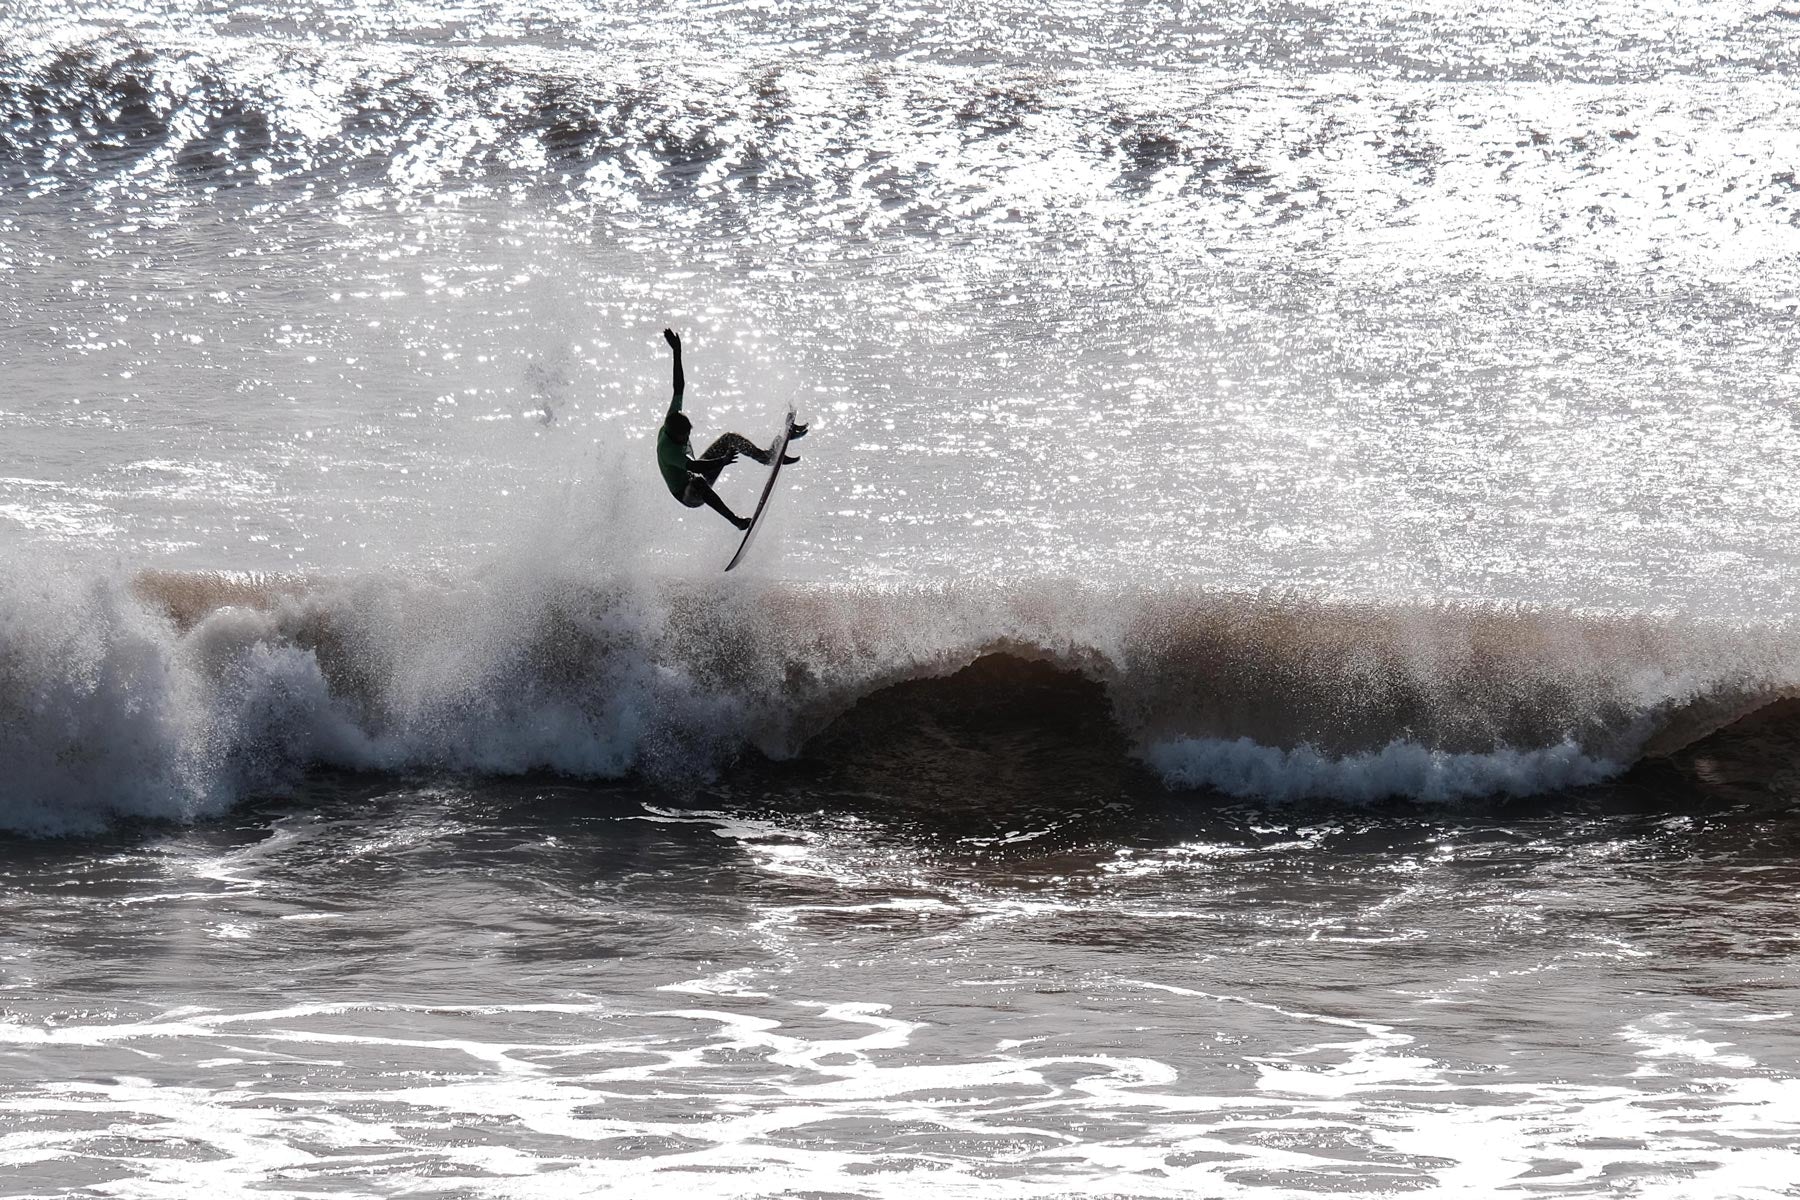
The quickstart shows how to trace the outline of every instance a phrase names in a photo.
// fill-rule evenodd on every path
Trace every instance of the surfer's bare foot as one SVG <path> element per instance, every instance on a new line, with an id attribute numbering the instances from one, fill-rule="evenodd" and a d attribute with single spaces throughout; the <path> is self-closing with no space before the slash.
<path id="1" fill-rule="evenodd" d="M 798 439 L 805 436 L 808 428 L 807 424 L 794 424 L 789 435 L 790 440 Z"/>
<path id="2" fill-rule="evenodd" d="M 736 528 L 741 531 L 746 530 L 752 525 L 752 518 L 742 517 L 733 517 L 733 522 Z"/>
<path id="3" fill-rule="evenodd" d="M 797 456 L 785 455 L 781 459 L 782 465 L 797 463 L 799 460 Z"/>

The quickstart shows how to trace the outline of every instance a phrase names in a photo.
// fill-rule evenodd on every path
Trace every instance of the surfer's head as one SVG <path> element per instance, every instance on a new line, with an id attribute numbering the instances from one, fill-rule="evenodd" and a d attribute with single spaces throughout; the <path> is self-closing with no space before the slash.
<path id="1" fill-rule="evenodd" d="M 675 413 L 666 418 L 664 427 L 673 440 L 679 444 L 686 444 L 691 436 L 691 422 L 685 414 Z"/>

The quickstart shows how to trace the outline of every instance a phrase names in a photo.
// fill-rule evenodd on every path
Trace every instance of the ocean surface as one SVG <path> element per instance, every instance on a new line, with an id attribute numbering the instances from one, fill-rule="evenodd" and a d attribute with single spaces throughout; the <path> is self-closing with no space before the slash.
<path id="1" fill-rule="evenodd" d="M 1800 18 L 1792 3 L 831 3 L 454 0 L 0 0 L 0 1197 L 1268 1198 L 1325 1196 L 1800 1197 Z M 653 454 L 670 384 L 664 326 L 681 331 L 697 446 L 730 429 L 767 441 L 790 403 L 810 425 L 746 566 L 724 575 L 737 534 L 667 496 Z M 764 472 L 742 461 L 719 490 L 747 510 Z"/>

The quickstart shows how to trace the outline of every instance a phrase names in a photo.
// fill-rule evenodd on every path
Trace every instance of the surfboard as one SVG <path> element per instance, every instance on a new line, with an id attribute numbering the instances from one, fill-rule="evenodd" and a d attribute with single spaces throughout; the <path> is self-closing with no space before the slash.
<path id="1" fill-rule="evenodd" d="M 778 477 L 783 465 L 782 461 L 794 427 L 794 410 L 791 406 L 787 412 L 782 432 L 772 450 L 770 472 L 751 518 L 751 523 L 745 531 L 739 547 L 724 569 L 728 572 L 737 566 L 744 558 L 760 525 L 761 520 L 771 498 Z"/>

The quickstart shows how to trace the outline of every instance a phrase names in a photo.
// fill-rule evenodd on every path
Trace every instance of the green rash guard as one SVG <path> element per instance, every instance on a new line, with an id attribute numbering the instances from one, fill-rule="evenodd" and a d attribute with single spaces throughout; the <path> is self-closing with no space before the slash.
<path id="1" fill-rule="evenodd" d="M 656 450 L 659 470 L 672 494 L 678 499 L 683 499 L 691 474 L 689 463 L 691 459 L 687 441 L 678 442 L 668 429 L 668 419 L 682 411 L 683 391 L 677 390 L 673 396 L 658 435 Z"/>

